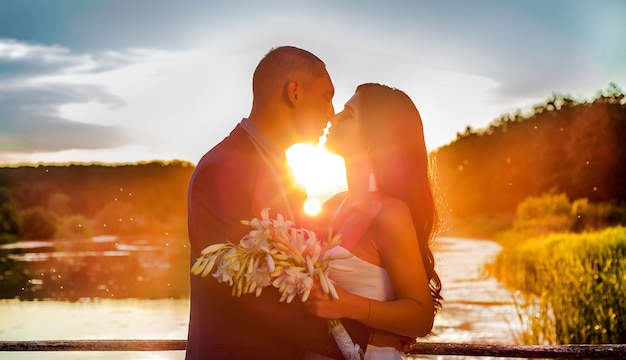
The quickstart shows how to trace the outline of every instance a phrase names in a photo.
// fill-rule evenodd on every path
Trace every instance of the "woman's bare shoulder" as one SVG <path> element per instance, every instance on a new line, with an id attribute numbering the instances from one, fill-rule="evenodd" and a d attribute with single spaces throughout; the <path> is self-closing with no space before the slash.
<path id="1" fill-rule="evenodd" d="M 414 231 L 412 214 L 410 209 L 406 203 L 396 198 L 382 198 L 382 206 L 375 220 L 375 226 L 378 234 L 377 238 L 388 239 L 392 237 L 394 241 L 400 240 L 407 237 L 397 235 L 407 235 L 407 230 Z"/>
<path id="2" fill-rule="evenodd" d="M 408 206 L 405 202 L 399 199 L 391 197 L 386 197 L 381 200 L 381 208 L 379 213 L 377 219 L 384 222 L 412 219 L 410 208 Z"/>

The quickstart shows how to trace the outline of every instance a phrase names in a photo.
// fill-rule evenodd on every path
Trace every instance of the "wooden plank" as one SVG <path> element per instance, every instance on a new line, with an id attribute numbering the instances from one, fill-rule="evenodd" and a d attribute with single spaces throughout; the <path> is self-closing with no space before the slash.
<path id="1" fill-rule="evenodd" d="M 626 359 L 626 344 L 541 346 L 477 344 L 443 343 L 417 343 L 409 353 L 415 355 L 440 355 L 515 358 L 541 358 L 578 359 L 582 358 L 593 359 Z M 44 341 L 0 341 L 0 351 L 98 351 L 168 351 L 185 350 L 186 340 L 46 340 Z"/>
<path id="2" fill-rule="evenodd" d="M 186 346 L 186 340 L 47 340 L 43 341 L 0 341 L 0 351 L 156 351 L 179 350 L 185 350 Z"/>
<path id="3" fill-rule="evenodd" d="M 530 358 L 548 358 L 571 359 L 577 358 L 598 359 L 626 359 L 626 344 L 582 345 L 557 345 L 553 346 L 525 345 L 503 345 L 481 344 L 439 343 L 420 343 L 418 342 L 409 353 L 416 355 L 447 355 L 470 356 L 491 356 L 507 358 L 509 357 Z"/>

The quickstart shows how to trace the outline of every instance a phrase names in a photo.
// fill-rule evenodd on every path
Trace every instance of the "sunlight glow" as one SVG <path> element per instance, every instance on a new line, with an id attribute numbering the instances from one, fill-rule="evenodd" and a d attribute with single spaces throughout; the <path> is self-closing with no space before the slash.
<path id="1" fill-rule="evenodd" d="M 161 159 L 157 161 L 167 161 L 177 159 L 166 152 L 151 151 L 153 150 L 138 144 L 113 148 L 97 149 L 75 149 L 43 153 L 32 153 L 26 154 L 20 153 L 0 152 L 0 163 L 32 164 L 43 163 L 54 164 L 71 163 L 122 163 L 146 161 L 153 161 L 153 159 Z"/>
<path id="2" fill-rule="evenodd" d="M 319 200 L 315 198 L 310 198 L 305 201 L 304 206 L 304 211 L 309 215 L 314 215 L 318 214 L 321 209 L 321 204 Z"/>
<path id="3" fill-rule="evenodd" d="M 309 200 L 305 205 L 305 211 L 310 214 L 315 214 L 319 209 L 320 204 L 336 193 L 347 189 L 345 170 L 342 157 L 330 153 L 324 149 L 322 143 L 316 146 L 305 144 L 295 144 L 288 149 L 286 153 L 288 162 L 294 173 L 297 181 L 305 188 Z"/>

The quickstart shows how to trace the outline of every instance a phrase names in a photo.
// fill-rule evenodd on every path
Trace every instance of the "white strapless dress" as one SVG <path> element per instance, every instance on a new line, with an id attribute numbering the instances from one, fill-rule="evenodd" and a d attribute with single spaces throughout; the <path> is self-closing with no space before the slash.
<path id="1" fill-rule="evenodd" d="M 391 300 L 395 298 L 395 294 L 388 274 L 385 269 L 354 256 L 348 258 L 335 260 L 335 263 L 352 269 L 352 271 L 344 271 L 333 269 L 329 269 L 329 277 L 339 286 L 351 293 L 368 298 L 381 301 Z M 396 349 L 392 347 L 380 347 L 369 344 L 365 352 L 365 360 L 398 360 L 405 359 L 404 355 Z M 338 246 L 329 250 L 328 254 L 340 254 L 349 253 L 349 251 L 341 246 Z M 307 353 L 305 360 L 317 360 L 328 359 L 327 357 L 312 353 Z"/>

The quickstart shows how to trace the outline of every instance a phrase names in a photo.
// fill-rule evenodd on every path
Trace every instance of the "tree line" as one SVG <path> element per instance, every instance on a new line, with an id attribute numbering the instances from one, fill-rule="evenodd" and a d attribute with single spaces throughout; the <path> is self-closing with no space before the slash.
<path id="1" fill-rule="evenodd" d="M 518 110 L 515 114 L 506 114 L 495 120 L 485 129 L 477 130 L 467 127 L 463 133 L 458 133 L 455 141 L 432 152 L 431 156 L 434 172 L 434 187 L 442 204 L 442 216 L 461 218 L 484 214 L 514 213 L 517 205 L 529 196 L 538 196 L 545 193 L 563 193 L 571 200 L 586 199 L 591 203 L 609 203 L 622 207 L 626 200 L 626 100 L 623 92 L 616 84 L 612 83 L 604 90 L 599 91 L 594 99 L 588 101 L 575 99 L 571 96 L 555 93 L 543 103 L 536 105 L 527 115 Z"/>
<path id="2" fill-rule="evenodd" d="M 193 164 L 181 161 L 165 162 L 155 161 L 146 163 L 112 165 L 96 164 L 41 165 L 0 168 L 0 242 L 9 242 L 18 240 L 82 237 L 111 234 L 119 235 L 176 234 L 186 234 L 186 196 L 189 179 L 194 169 Z"/>

